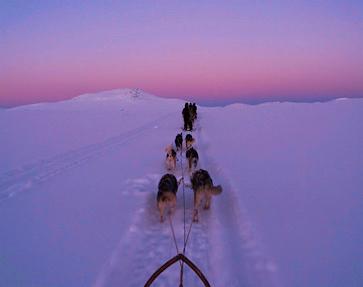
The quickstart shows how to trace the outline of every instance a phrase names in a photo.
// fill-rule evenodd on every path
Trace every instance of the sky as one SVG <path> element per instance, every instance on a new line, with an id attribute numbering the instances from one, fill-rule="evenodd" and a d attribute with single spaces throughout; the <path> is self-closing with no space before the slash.
<path id="1" fill-rule="evenodd" d="M 147 1 L 15 1 L 0 1 L 0 106 L 6 107 L 30 103 L 68 99 L 81 94 L 119 88 L 139 88 L 159 96 L 184 98 L 202 103 L 248 102 L 253 103 L 277 100 L 300 101 L 317 101 L 340 97 L 363 97 L 363 1 L 203 1 Z"/>

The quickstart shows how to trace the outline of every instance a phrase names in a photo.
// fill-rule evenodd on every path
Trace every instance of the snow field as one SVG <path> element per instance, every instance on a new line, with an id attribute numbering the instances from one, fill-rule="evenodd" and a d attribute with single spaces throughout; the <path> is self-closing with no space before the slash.
<path id="1" fill-rule="evenodd" d="M 164 147 L 173 142 L 182 125 L 182 101 L 161 99 L 136 90 L 117 90 L 90 95 L 84 95 L 69 101 L 51 104 L 39 104 L 0 111 L 0 286 L 141 286 L 160 265 L 176 254 L 168 220 L 161 224 L 156 206 L 157 183 L 166 171 L 164 165 Z M 223 193 L 213 198 L 210 211 L 201 210 L 199 223 L 193 223 L 186 254 L 202 271 L 213 286 L 342 286 L 357 287 L 362 285 L 363 200 L 361 194 L 363 187 L 362 119 L 363 105 L 362 100 L 340 100 L 318 104 L 271 103 L 255 106 L 236 104 L 221 108 L 198 108 L 198 118 L 193 135 L 200 158 L 199 167 L 208 170 L 215 184 L 223 185 Z M 179 248 L 183 246 L 183 200 L 180 186 L 176 211 L 172 218 Z M 177 263 L 155 281 L 155 286 L 173 286 L 179 281 L 179 267 Z M 191 188 L 185 188 L 187 229 L 191 221 L 193 198 Z M 186 266 L 184 286 L 202 286 L 198 278 Z M 178 179 L 182 175 L 179 157 L 176 173 Z"/>

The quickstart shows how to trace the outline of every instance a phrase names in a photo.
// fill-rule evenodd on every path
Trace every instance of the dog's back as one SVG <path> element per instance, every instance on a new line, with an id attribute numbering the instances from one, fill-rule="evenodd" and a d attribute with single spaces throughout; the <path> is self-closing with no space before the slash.
<path id="1" fill-rule="evenodd" d="M 188 133 L 185 138 L 185 140 L 190 142 L 190 141 L 194 140 L 193 139 L 192 135 Z"/>
<path id="2" fill-rule="evenodd" d="M 191 148 L 187 150 L 186 155 L 187 160 L 188 158 L 189 165 L 189 169 L 193 168 L 192 167 L 193 164 L 195 169 L 196 165 L 197 166 L 199 158 L 199 156 L 196 150 L 192 147 Z"/>
<path id="3" fill-rule="evenodd" d="M 169 192 L 176 194 L 178 187 L 178 185 L 176 177 L 172 174 L 165 174 L 160 180 L 158 186 L 158 193 Z"/>
<path id="4" fill-rule="evenodd" d="M 214 195 L 220 194 L 222 192 L 222 188 L 220 185 L 216 186 L 213 185 L 213 181 L 209 174 L 206 170 L 200 169 L 196 171 L 195 171 L 192 176 L 191 178 L 192 188 L 194 191 L 205 188 L 210 189 L 211 193 Z"/>
<path id="5" fill-rule="evenodd" d="M 191 134 L 187 134 L 185 138 L 186 148 L 189 149 L 191 147 L 195 140 L 194 139 Z"/>
<path id="6" fill-rule="evenodd" d="M 181 133 L 179 135 L 178 133 L 175 139 L 175 145 L 177 149 L 178 150 L 182 148 L 183 137 Z"/>
<path id="7" fill-rule="evenodd" d="M 193 190 L 196 190 L 203 187 L 208 187 L 213 186 L 213 182 L 212 179 L 207 171 L 202 169 L 199 169 L 193 173 L 191 180 Z"/>
<path id="8" fill-rule="evenodd" d="M 213 195 L 217 195 L 222 192 L 222 188 L 220 185 L 216 186 L 213 185 L 213 181 L 209 174 L 206 170 L 201 169 L 194 172 L 191 178 L 192 187 L 194 192 L 194 210 L 193 221 L 198 221 L 198 209 L 201 204 L 203 199 L 205 198 L 204 209 L 209 209 L 211 204 L 211 199 Z"/>
<path id="9" fill-rule="evenodd" d="M 173 146 L 167 146 L 165 150 L 166 152 L 166 158 L 165 163 L 167 171 L 168 170 L 174 170 L 176 167 L 176 151 L 171 147 Z"/>
<path id="10" fill-rule="evenodd" d="M 172 209 L 174 209 L 176 205 L 176 195 L 178 188 L 178 183 L 175 176 L 171 174 L 165 174 L 160 180 L 158 185 L 157 202 L 157 206 L 159 210 L 160 214 L 160 220 L 162 223 L 164 214 L 164 210 L 169 207 Z"/>

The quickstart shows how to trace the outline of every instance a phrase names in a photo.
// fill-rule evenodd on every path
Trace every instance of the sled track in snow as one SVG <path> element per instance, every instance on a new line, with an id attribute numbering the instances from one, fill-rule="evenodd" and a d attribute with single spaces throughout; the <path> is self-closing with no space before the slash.
<path id="1" fill-rule="evenodd" d="M 106 262 L 96 278 L 93 287 L 118 286 L 123 286 L 136 287 L 143 286 L 148 278 L 152 273 L 160 264 L 161 260 L 167 260 L 169 255 L 174 255 L 175 251 L 174 243 L 172 241 L 169 226 L 167 220 L 162 225 L 158 220 L 158 214 L 155 205 L 155 199 L 153 194 L 148 194 L 146 200 L 146 208 L 141 208 L 136 212 L 134 221 L 130 226 L 126 234 L 120 239 L 118 244 Z M 175 279 L 168 276 L 160 278 L 157 282 L 162 285 L 155 286 L 172 286 L 173 282 L 177 282 L 179 274 L 176 269 L 171 269 L 167 275 L 174 275 Z"/>
<path id="2" fill-rule="evenodd" d="M 60 154 L 45 160 L 41 160 L 32 164 L 28 164 L 6 172 L 0 175 L 0 204 L 4 201 L 12 197 L 16 194 L 31 188 L 35 185 L 45 182 L 51 178 L 85 163 L 95 157 L 100 156 L 107 151 L 118 148 L 130 140 L 135 138 L 154 127 L 155 125 L 173 115 L 173 113 L 169 113 L 158 118 L 139 127 L 110 138 L 98 143 L 92 144 Z"/>
<path id="3" fill-rule="evenodd" d="M 229 286 L 236 287 L 263 286 L 276 287 L 274 265 L 264 254 L 255 239 L 253 226 L 249 220 L 247 212 L 241 207 L 236 199 L 238 193 L 233 187 L 232 183 L 208 154 L 208 142 L 198 121 L 193 135 L 196 139 L 197 150 L 200 156 L 200 162 L 197 168 L 202 168 L 209 171 L 216 184 L 221 184 L 224 190 L 222 194 L 213 198 L 211 210 L 199 210 L 199 222 L 193 224 L 188 244 L 186 250 L 186 256 L 192 260 L 202 271 L 208 279 L 212 286 Z M 176 251 L 167 217 L 164 223 L 160 223 L 155 199 L 158 181 L 165 171 L 161 169 L 158 174 L 150 175 L 128 182 L 125 188 L 129 195 L 143 193 L 145 197 L 140 209 L 135 212 L 135 217 L 126 234 L 122 236 L 114 250 L 95 279 L 93 287 L 144 286 L 150 275 L 166 261 L 176 255 Z M 180 187 L 177 196 L 177 208 L 172 220 L 178 244 L 179 250 L 183 248 L 183 209 L 182 188 Z M 174 264 L 157 278 L 153 285 L 158 287 L 175 286 L 179 283 L 180 264 Z M 186 223 L 188 228 L 192 218 L 193 206 L 193 191 L 189 188 L 185 188 L 186 202 Z M 200 279 L 186 266 L 184 272 L 184 286 L 202 286 Z M 186 182 L 190 181 L 186 167 L 185 153 L 183 153 L 183 160 Z M 177 178 L 181 178 L 180 161 L 176 173 Z M 155 193 L 144 192 L 154 190 Z"/>
<path id="4" fill-rule="evenodd" d="M 137 179 L 127 182 L 125 189 L 129 190 L 128 195 L 135 195 L 139 200 L 142 193 L 145 197 L 140 209 L 135 212 L 135 217 L 134 221 L 130 226 L 127 233 L 120 238 L 119 242 L 99 273 L 96 278 L 93 287 L 106 287 L 126 286 L 135 287 L 144 286 L 150 275 L 166 261 L 176 255 L 176 251 L 171 232 L 168 217 L 166 217 L 164 222 L 160 223 L 159 218 L 159 214 L 156 207 L 156 190 L 159 179 L 165 172 L 161 170 L 159 174 L 147 175 L 142 179 Z M 208 274 L 210 269 L 208 257 L 210 243 L 208 237 L 208 230 L 209 222 L 208 217 L 203 214 L 200 218 L 200 222 L 193 225 L 186 251 L 186 256 L 192 260 L 202 271 Z M 178 196 L 177 207 L 172 220 L 180 253 L 183 247 L 183 209 L 182 190 L 180 186 L 177 196 Z M 172 266 L 153 282 L 153 286 L 173 286 L 179 282 L 180 267 L 178 262 Z M 186 223 L 188 228 L 192 219 L 193 205 L 193 192 L 188 188 L 185 189 L 186 203 Z M 202 286 L 199 279 L 189 267 L 184 266 L 184 280 L 185 286 Z M 178 169 L 175 175 L 179 178 L 182 172 Z M 149 192 L 155 189 L 155 193 Z M 124 258 L 128 258 L 126 263 Z"/>
<path id="5" fill-rule="evenodd" d="M 123 189 L 128 190 L 127 194 L 137 196 L 143 193 L 145 197 L 141 208 L 135 212 L 135 220 L 130 226 L 127 233 L 120 238 L 119 242 L 99 273 L 96 278 L 93 287 L 144 286 L 151 274 L 165 262 L 177 254 L 172 236 L 168 216 L 162 224 L 159 220 L 159 214 L 156 207 L 156 191 L 159 179 L 166 171 L 161 169 L 158 174 L 146 175 L 142 178 L 128 181 Z M 186 256 L 198 266 L 207 277 L 210 272 L 210 265 L 209 254 L 211 246 L 209 236 L 210 217 L 208 212 L 200 214 L 200 222 L 193 224 L 186 251 Z M 180 185 L 177 195 L 177 208 L 172 217 L 172 223 L 175 231 L 179 252 L 182 252 L 184 235 L 182 187 Z M 170 267 L 156 279 L 152 286 L 175 286 L 179 281 L 180 267 L 178 263 Z M 185 187 L 186 225 L 187 231 L 192 220 L 193 208 L 193 192 L 189 187 Z M 184 286 L 202 286 L 199 277 L 185 264 L 184 271 Z M 183 152 L 183 162 L 185 181 L 190 181 L 184 156 L 186 152 Z M 182 176 L 180 165 L 180 156 L 178 152 L 179 159 L 175 173 L 177 179 Z M 155 193 L 150 193 L 153 189 Z M 126 263 L 124 258 L 128 258 Z"/>

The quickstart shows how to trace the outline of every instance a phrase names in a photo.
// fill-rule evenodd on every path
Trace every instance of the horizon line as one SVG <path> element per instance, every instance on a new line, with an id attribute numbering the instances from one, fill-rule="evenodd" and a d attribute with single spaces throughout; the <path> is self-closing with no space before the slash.
<path id="1" fill-rule="evenodd" d="M 171 95 L 169 96 L 162 96 L 155 93 L 149 92 L 141 88 L 136 87 L 134 88 L 118 88 L 102 90 L 98 90 L 94 92 L 87 92 L 64 98 L 65 99 L 47 100 L 34 102 L 14 104 L 0 104 L 0 109 L 8 109 L 35 104 L 56 103 L 73 99 L 82 95 L 91 94 L 96 94 L 104 92 L 109 92 L 119 90 L 140 90 L 145 93 L 161 98 L 170 99 L 179 99 L 188 102 L 196 102 L 199 106 L 212 107 L 222 107 L 238 103 L 249 105 L 258 105 L 266 103 L 272 103 L 276 102 L 283 103 L 320 103 L 327 102 L 339 99 L 358 99 L 363 98 L 363 95 L 358 94 L 348 95 L 337 95 L 327 96 L 329 95 L 312 96 L 306 97 L 306 95 L 294 95 L 290 96 L 284 95 L 275 95 L 271 94 L 258 97 L 252 96 L 247 96 L 219 98 L 207 99 L 209 98 L 202 99 L 195 96 L 187 96 L 183 97 Z"/>

